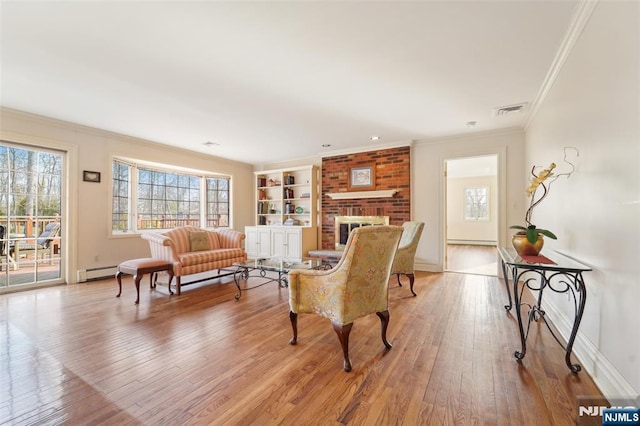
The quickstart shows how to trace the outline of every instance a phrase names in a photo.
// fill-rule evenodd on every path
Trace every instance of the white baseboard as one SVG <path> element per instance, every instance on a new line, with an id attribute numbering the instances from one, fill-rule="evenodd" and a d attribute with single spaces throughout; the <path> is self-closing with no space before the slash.
<path id="1" fill-rule="evenodd" d="M 447 244 L 454 245 L 469 245 L 490 246 L 497 246 L 497 242 L 496 241 L 474 240 L 467 240 L 449 239 L 451 240 L 447 240 Z"/>
<path id="2" fill-rule="evenodd" d="M 437 265 L 438 264 L 434 264 L 423 262 L 419 261 L 421 260 L 416 259 L 414 263 L 414 269 L 418 271 L 431 272 L 443 272 L 442 268 Z"/>
<path id="3" fill-rule="evenodd" d="M 572 350 L 572 354 L 579 362 L 582 367 L 592 378 L 604 396 L 608 399 L 614 399 L 634 397 L 638 397 L 639 392 L 633 389 L 631 385 L 617 370 L 589 339 L 582 333 L 578 331 Z M 545 301 L 545 309 L 549 314 L 546 319 L 552 323 L 566 342 L 570 335 L 573 324 L 573 319 L 569 318 L 556 308 L 551 301 Z"/>

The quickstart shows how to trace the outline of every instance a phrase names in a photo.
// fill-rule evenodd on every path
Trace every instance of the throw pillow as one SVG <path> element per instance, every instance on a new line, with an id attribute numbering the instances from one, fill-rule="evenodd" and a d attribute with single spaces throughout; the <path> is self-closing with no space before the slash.
<path id="1" fill-rule="evenodd" d="M 209 243 L 206 231 L 189 231 L 190 251 L 193 252 L 198 251 L 209 250 Z"/>

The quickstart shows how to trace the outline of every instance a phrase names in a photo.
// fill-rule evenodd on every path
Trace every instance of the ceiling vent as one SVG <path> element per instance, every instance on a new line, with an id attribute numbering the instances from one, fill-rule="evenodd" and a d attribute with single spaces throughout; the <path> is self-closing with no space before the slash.
<path id="1" fill-rule="evenodd" d="M 522 103 L 494 108 L 494 116 L 498 117 L 503 116 L 524 112 L 528 106 L 528 102 Z"/>

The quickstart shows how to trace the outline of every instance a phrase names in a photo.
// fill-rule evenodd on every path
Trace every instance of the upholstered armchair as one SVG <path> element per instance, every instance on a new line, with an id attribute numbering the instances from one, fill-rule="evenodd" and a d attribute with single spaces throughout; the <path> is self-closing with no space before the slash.
<path id="1" fill-rule="evenodd" d="M 289 272 L 290 316 L 293 332 L 293 336 L 290 342 L 294 346 L 297 342 L 297 316 L 301 313 L 312 313 L 330 319 L 342 346 L 344 358 L 343 369 L 348 372 L 352 369 L 349 357 L 349 336 L 354 320 L 375 312 L 381 321 L 381 337 L 386 348 L 391 348 L 391 344 L 387 341 L 386 334 L 389 320 L 388 301 L 388 284 L 393 261 L 403 229 L 398 226 L 369 226 L 354 229 L 350 234 L 343 255 L 337 265 L 329 270 L 293 270 Z"/>
<path id="2" fill-rule="evenodd" d="M 400 275 L 403 274 L 409 278 L 410 290 L 413 296 L 417 296 L 413 288 L 415 279 L 414 274 L 414 262 L 416 250 L 425 224 L 421 222 L 405 222 L 403 225 L 403 231 L 391 272 L 397 276 L 398 284 L 402 286 Z"/>

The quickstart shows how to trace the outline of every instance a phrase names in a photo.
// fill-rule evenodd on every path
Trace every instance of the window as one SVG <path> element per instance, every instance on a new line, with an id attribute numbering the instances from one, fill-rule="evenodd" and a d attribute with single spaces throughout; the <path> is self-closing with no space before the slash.
<path id="1" fill-rule="evenodd" d="M 64 262 L 60 229 L 64 224 L 63 210 L 65 157 L 63 152 L 52 150 L 42 147 L 16 145 L 10 142 L 0 141 L 0 294 L 8 287 L 37 285 L 42 282 L 61 279 Z"/>
<path id="2" fill-rule="evenodd" d="M 228 227 L 230 210 L 229 205 L 229 178 L 206 178 L 207 190 L 207 227 Z"/>
<path id="3" fill-rule="evenodd" d="M 228 227 L 230 223 L 229 192 L 230 178 L 225 176 L 202 175 L 197 173 L 179 172 L 135 164 L 122 160 L 113 160 L 112 224 L 112 232 L 132 232 L 155 229 L 168 229 L 178 226 L 188 225 L 206 227 Z"/>
<path id="4" fill-rule="evenodd" d="M 485 186 L 483 187 L 477 187 L 465 188 L 464 193 L 464 219 L 467 221 L 485 221 L 489 220 L 488 200 L 489 192 L 489 188 Z"/>
<path id="5" fill-rule="evenodd" d="M 113 166 L 113 178 L 112 213 L 112 229 L 115 231 L 126 231 L 130 229 L 129 222 L 129 201 L 130 197 L 129 188 L 129 166 L 120 162 L 114 161 Z"/>

